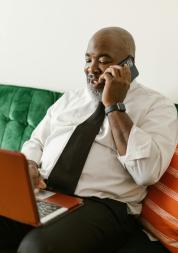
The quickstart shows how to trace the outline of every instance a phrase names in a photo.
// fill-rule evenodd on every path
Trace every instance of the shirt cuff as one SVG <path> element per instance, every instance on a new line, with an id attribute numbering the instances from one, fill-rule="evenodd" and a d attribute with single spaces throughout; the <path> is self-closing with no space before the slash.
<path id="1" fill-rule="evenodd" d="M 118 154 L 117 157 L 123 166 L 125 167 L 125 166 L 127 162 L 129 163 L 135 160 L 149 157 L 150 156 L 152 141 L 151 136 L 138 127 L 134 125 L 133 126 L 130 133 L 128 141 L 127 146 L 126 154 L 122 156 Z"/>
<path id="2" fill-rule="evenodd" d="M 38 167 L 40 165 L 42 152 L 35 152 L 34 150 L 30 150 L 25 148 L 22 148 L 21 152 L 24 154 L 27 160 L 31 160 L 37 163 Z"/>

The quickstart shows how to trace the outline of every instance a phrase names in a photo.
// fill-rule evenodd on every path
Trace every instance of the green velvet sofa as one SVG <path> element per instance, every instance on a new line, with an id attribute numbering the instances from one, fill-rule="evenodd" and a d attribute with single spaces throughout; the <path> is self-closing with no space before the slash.
<path id="1" fill-rule="evenodd" d="M 6 85 L 0 84 L 0 148 L 18 151 L 26 140 L 29 139 L 33 130 L 41 120 L 44 116 L 49 106 L 50 106 L 63 94 L 61 93 L 48 90 L 24 87 L 20 86 Z M 138 242 L 140 237 L 138 234 L 133 236 L 128 244 L 130 245 L 130 253 L 141 253 L 160 252 L 156 250 L 157 245 L 152 252 L 152 246 L 146 250 L 139 248 L 139 244 L 137 250 L 135 247 L 135 242 Z M 0 251 L 0 253 L 9 253 L 15 252 L 10 250 L 9 251 Z M 119 252 L 125 253 L 124 248 L 121 252 L 119 249 Z M 176 106 L 178 110 L 178 105 L 176 105 Z M 128 249 L 126 252 L 129 253 Z"/>
<path id="2" fill-rule="evenodd" d="M 8 149 L 17 151 L 21 149 L 22 144 L 30 137 L 33 130 L 41 120 L 44 116 L 49 106 L 50 106 L 63 94 L 61 93 L 47 90 L 32 88 L 23 87 L 8 85 L 4 85 L 0 84 L 0 147 L 3 149 Z"/>

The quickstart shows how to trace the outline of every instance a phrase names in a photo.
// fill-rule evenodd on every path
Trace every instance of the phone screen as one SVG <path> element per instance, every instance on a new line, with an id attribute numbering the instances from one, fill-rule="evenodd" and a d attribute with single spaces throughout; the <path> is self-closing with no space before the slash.
<path id="1" fill-rule="evenodd" d="M 130 67 L 131 75 L 131 81 L 133 81 L 139 74 L 137 67 L 135 65 L 134 60 L 132 56 L 128 56 L 128 57 L 118 64 L 119 65 L 124 66 L 122 65 L 126 64 Z"/>

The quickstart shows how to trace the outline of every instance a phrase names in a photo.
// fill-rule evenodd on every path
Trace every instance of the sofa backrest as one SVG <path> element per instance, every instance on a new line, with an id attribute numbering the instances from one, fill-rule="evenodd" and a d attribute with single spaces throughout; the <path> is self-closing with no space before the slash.
<path id="1" fill-rule="evenodd" d="M 22 144 L 28 139 L 29 139 L 33 130 L 42 119 L 46 113 L 48 107 L 52 105 L 63 93 L 56 92 L 40 89 L 0 84 L 0 148 L 4 149 L 15 150 L 17 151 L 21 149 Z"/>

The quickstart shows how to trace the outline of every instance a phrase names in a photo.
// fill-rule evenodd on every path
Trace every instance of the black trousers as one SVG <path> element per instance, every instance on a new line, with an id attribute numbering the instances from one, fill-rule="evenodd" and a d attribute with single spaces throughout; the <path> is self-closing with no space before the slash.
<path id="1" fill-rule="evenodd" d="M 29 226 L 0 217 L 0 252 L 6 252 L 6 249 L 13 248 L 19 253 L 67 253 L 71 252 L 80 253 L 113 253 L 118 252 L 130 253 L 135 252 L 139 253 L 139 251 L 124 251 L 124 243 L 135 234 L 135 231 L 140 231 L 135 221 L 134 217 L 127 214 L 127 209 L 125 204 L 113 200 L 107 199 L 102 200 L 97 198 L 86 198 L 82 207 L 44 226 L 35 229 Z"/>
<path id="2" fill-rule="evenodd" d="M 127 242 L 119 249 L 114 253 L 167 253 L 171 252 L 169 251 L 158 241 L 150 241 L 147 235 L 140 229 L 138 229 L 133 235 L 132 237 L 128 238 Z"/>

